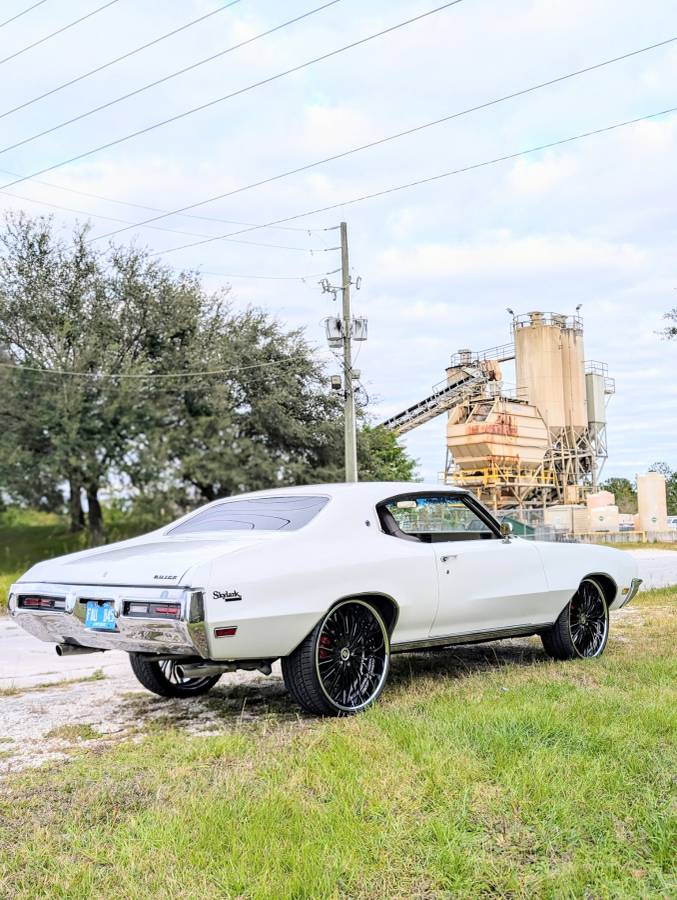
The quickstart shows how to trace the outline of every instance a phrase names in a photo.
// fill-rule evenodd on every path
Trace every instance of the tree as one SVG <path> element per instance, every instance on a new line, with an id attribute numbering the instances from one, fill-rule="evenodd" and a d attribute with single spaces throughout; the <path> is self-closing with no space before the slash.
<path id="1" fill-rule="evenodd" d="M 677 307 L 664 314 L 664 318 L 670 323 L 665 328 L 663 332 L 664 337 L 669 340 L 677 339 Z"/>
<path id="2" fill-rule="evenodd" d="M 50 218 L 31 219 L 21 214 L 7 216 L 5 232 L 0 237 L 0 341 L 14 366 L 0 400 L 0 428 L 4 433 L 2 456 L 16 471 L 25 469 L 25 487 L 16 476 L 7 489 L 26 502 L 33 502 L 32 480 L 68 485 L 71 527 L 76 530 L 82 522 L 81 494 L 86 494 L 91 542 L 101 542 L 103 526 L 99 493 L 114 471 L 123 469 L 152 416 L 142 374 L 171 369 L 177 357 L 190 352 L 203 301 L 200 288 L 193 276 L 171 276 L 167 269 L 134 248 L 112 248 L 107 260 L 87 243 L 88 227 L 77 227 L 69 244 L 56 238 Z"/>
<path id="3" fill-rule="evenodd" d="M 194 273 L 176 274 L 135 247 L 110 247 L 105 254 L 91 248 L 87 226 L 77 226 L 69 243 L 57 237 L 51 219 L 9 215 L 0 238 L 0 347 L 5 361 L 0 370 L 0 487 L 11 499 L 38 506 L 60 505 L 66 487 L 71 527 L 75 531 L 84 524 L 82 495 L 86 495 L 87 521 L 92 544 L 104 539 L 100 492 L 113 482 L 138 497 L 167 499 L 178 509 L 241 491 L 343 479 L 343 423 L 340 399 L 331 390 L 301 331 L 286 331 L 272 317 L 257 309 L 234 310 L 225 292 L 207 295 Z M 409 478 L 414 466 L 391 433 L 364 426 L 359 438 L 362 478 Z"/>
<path id="4" fill-rule="evenodd" d="M 615 502 L 618 506 L 621 513 L 628 513 L 635 514 L 637 511 L 637 494 L 635 485 L 629 480 L 625 478 L 613 477 L 599 485 L 599 489 L 611 492 L 615 497 Z"/>
<path id="5" fill-rule="evenodd" d="M 184 502 L 209 501 L 235 493 L 296 484 L 342 480 L 344 476 L 342 403 L 330 389 L 322 368 L 315 359 L 301 331 L 285 332 L 278 323 L 259 310 L 235 311 L 225 303 L 218 301 L 207 306 L 199 352 L 202 370 L 210 374 L 171 385 L 161 382 L 152 385 L 154 409 L 163 411 L 152 440 L 138 455 L 139 473 L 151 459 L 150 471 L 159 459 L 164 461 L 156 493 L 175 492 L 177 484 L 184 490 Z M 358 436 L 362 480 L 398 480 L 411 478 L 414 465 L 391 432 L 363 425 Z M 137 485 L 144 481 L 141 473 Z"/>
<path id="6" fill-rule="evenodd" d="M 367 481 L 410 481 L 414 480 L 417 462 L 409 457 L 393 432 L 381 426 L 373 426 L 365 425 L 358 433 L 358 463 L 360 480 Z"/>

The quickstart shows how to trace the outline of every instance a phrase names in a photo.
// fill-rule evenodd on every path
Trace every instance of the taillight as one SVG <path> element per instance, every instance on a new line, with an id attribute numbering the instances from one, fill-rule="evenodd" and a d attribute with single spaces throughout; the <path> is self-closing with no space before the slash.
<path id="1" fill-rule="evenodd" d="M 155 615 L 176 618 L 178 618 L 181 612 L 181 608 L 180 604 L 163 604 L 159 605 L 151 605 L 151 615 Z"/>
<path id="2" fill-rule="evenodd" d="M 59 598 L 33 595 L 31 596 L 20 596 L 18 603 L 19 608 L 50 610 L 65 610 L 65 598 Z"/>
<path id="3" fill-rule="evenodd" d="M 130 601 L 126 601 L 124 605 L 124 614 L 133 617 L 158 618 L 167 618 L 176 619 L 180 618 L 182 609 L 181 604 L 177 603 L 161 603 Z"/>

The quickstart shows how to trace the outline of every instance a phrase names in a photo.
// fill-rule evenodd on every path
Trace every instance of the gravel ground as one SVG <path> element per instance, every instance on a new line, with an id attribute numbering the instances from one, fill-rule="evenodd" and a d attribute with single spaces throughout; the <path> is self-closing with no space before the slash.
<path id="1" fill-rule="evenodd" d="M 196 734 L 214 733 L 266 715 L 297 720 L 301 717 L 283 687 L 278 663 L 270 678 L 247 672 L 226 675 L 207 696 L 186 701 L 161 699 L 143 690 L 131 672 L 126 654 L 119 651 L 58 659 L 52 646 L 38 641 L 25 633 L 10 618 L 1 617 L 0 628 L 0 775 L 66 758 L 78 747 L 100 745 L 135 736 L 156 724 L 173 725 Z M 677 584 L 677 553 L 673 551 L 639 550 L 630 552 L 637 558 L 645 588 Z M 493 652 L 494 659 L 541 657 L 538 641 L 502 641 Z M 453 653 L 463 666 L 490 659 L 486 651 L 467 647 Z M 396 660 L 394 675 L 421 663 L 412 657 Z M 639 612 L 630 606 L 613 617 L 637 617 Z"/>

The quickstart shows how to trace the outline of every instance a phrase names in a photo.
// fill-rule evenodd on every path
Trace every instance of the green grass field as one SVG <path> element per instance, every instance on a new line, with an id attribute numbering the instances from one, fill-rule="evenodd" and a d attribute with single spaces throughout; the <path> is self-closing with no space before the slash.
<path id="1" fill-rule="evenodd" d="M 0 895 L 15 898 L 51 897 L 294 898 L 357 897 L 665 898 L 675 896 L 677 686 L 677 591 L 648 592 L 614 621 L 609 649 L 599 661 L 561 664 L 546 660 L 536 641 L 487 645 L 444 653 L 396 658 L 391 683 L 378 705 L 359 717 L 336 720 L 305 720 L 282 693 L 251 720 L 225 712 L 216 733 L 193 737 L 168 716 L 118 744 L 74 749 L 75 760 L 7 777 L 0 785 Z M 252 685 L 240 693 L 252 705 L 263 690 Z"/>
<path id="2" fill-rule="evenodd" d="M 87 533 L 69 534 L 66 520 L 56 515 L 20 510 L 10 510 L 0 514 L 0 613 L 5 609 L 9 587 L 28 567 L 39 561 L 87 548 Z M 139 534 L 153 527 L 151 522 L 135 522 L 117 513 L 107 524 L 109 541 L 119 540 Z"/>

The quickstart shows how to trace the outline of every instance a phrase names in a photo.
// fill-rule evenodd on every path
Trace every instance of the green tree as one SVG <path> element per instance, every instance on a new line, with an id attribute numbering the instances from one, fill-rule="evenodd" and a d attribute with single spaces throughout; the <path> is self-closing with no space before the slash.
<path id="1" fill-rule="evenodd" d="M 417 463 L 406 452 L 393 432 L 381 426 L 374 426 L 364 425 L 358 433 L 358 464 L 360 481 L 414 481 Z"/>
<path id="2" fill-rule="evenodd" d="M 626 478 L 612 477 L 599 485 L 600 490 L 605 490 L 613 493 L 620 512 L 635 514 L 637 511 L 637 494 L 635 484 Z"/>
<path id="3" fill-rule="evenodd" d="M 87 243 L 88 227 L 78 227 L 68 243 L 56 237 L 51 219 L 31 219 L 21 214 L 7 216 L 5 230 L 0 236 L 0 341 L 16 369 L 6 370 L 0 402 L 0 429 L 3 433 L 2 458 L 15 473 L 5 490 L 28 503 L 34 502 L 33 484 L 67 484 L 72 529 L 79 528 L 83 520 L 81 495 L 86 494 L 92 543 L 101 541 L 103 526 L 99 494 L 114 472 L 123 471 L 152 414 L 141 374 L 170 369 L 179 355 L 190 352 L 203 300 L 197 280 L 188 276 L 172 277 L 166 269 L 134 248 L 113 248 L 106 258 Z M 25 475 L 23 487 L 17 474 L 23 470 Z"/>
<path id="4" fill-rule="evenodd" d="M 100 491 L 114 484 L 152 507 L 155 499 L 172 511 L 245 490 L 343 479 L 343 430 L 340 398 L 329 389 L 323 370 L 300 331 L 286 331 L 272 317 L 257 309 L 233 310 L 225 292 L 207 296 L 194 273 L 176 274 L 134 247 L 110 247 L 106 253 L 91 249 L 87 226 L 76 228 L 69 242 L 57 237 L 50 218 L 31 219 L 21 214 L 8 216 L 0 244 L 0 489 L 12 500 L 51 508 L 61 503 L 66 489 L 72 530 L 84 527 L 82 496 L 86 496 L 87 522 L 93 544 L 103 538 Z M 358 437 L 362 479 L 390 480 L 411 477 L 414 465 L 391 433 L 364 425 Z"/>

